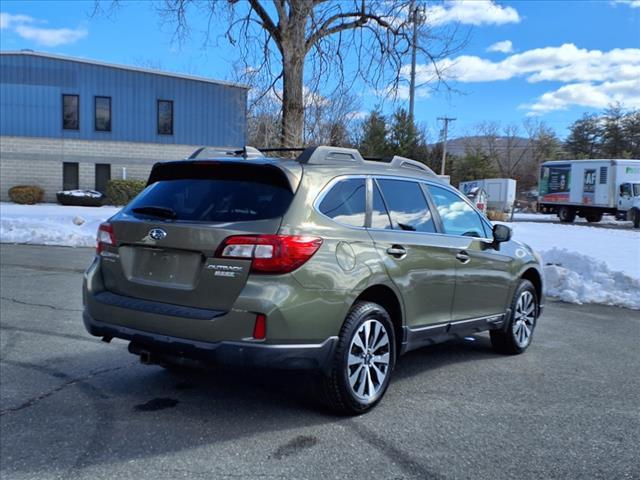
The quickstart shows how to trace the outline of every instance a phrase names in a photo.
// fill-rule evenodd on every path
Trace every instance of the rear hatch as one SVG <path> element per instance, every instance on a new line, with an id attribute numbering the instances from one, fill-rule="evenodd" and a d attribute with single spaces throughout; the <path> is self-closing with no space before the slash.
<path id="1" fill-rule="evenodd" d="M 114 245 L 100 245 L 102 274 L 105 288 L 114 293 L 147 300 L 186 306 L 229 311 L 247 280 L 251 266 L 251 259 L 217 258 L 216 254 L 227 237 L 238 235 L 274 234 L 279 230 L 282 217 L 292 201 L 295 185 L 288 172 L 273 164 L 259 164 L 222 161 L 187 161 L 157 164 L 152 171 L 147 188 L 109 222 Z"/>

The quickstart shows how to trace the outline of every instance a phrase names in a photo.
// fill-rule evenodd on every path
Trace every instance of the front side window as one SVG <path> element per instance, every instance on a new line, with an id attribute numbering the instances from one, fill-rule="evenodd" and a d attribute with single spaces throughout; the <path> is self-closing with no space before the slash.
<path id="1" fill-rule="evenodd" d="M 425 197 L 419 184 L 411 181 L 387 179 L 377 179 L 379 185 L 391 219 L 393 229 L 410 231 L 425 232 L 432 233 L 436 231 L 434 222 Z"/>
<path id="2" fill-rule="evenodd" d="M 323 214 L 339 223 L 351 226 L 360 227 L 364 227 L 366 206 L 366 197 L 365 180 L 361 178 L 339 180 L 324 197 L 319 206 L 319 211 Z"/>
<path id="3" fill-rule="evenodd" d="M 482 220 L 477 212 L 461 197 L 450 190 L 432 185 L 428 185 L 428 189 L 435 204 L 443 224 L 445 233 L 455 235 L 487 238 L 488 236 L 484 229 Z"/>
<path id="4" fill-rule="evenodd" d="M 95 96 L 95 130 L 100 131 L 111 132 L 111 97 Z"/>
<path id="5" fill-rule="evenodd" d="M 157 105 L 157 126 L 158 134 L 165 135 L 173 135 L 173 101 L 165 100 L 158 100 Z"/>
<path id="6" fill-rule="evenodd" d="M 62 96 L 63 108 L 63 129 L 68 130 L 79 130 L 79 95 L 70 95 L 66 94 Z"/>

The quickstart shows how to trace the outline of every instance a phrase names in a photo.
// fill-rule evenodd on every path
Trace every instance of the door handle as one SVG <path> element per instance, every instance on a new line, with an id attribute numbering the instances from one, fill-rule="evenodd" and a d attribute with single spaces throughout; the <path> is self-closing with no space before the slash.
<path id="1" fill-rule="evenodd" d="M 461 251 L 456 254 L 456 259 L 463 263 L 464 264 L 468 263 L 470 260 L 470 256 L 465 251 Z"/>
<path id="2" fill-rule="evenodd" d="M 394 245 L 391 247 L 387 248 L 386 252 L 390 255 L 395 257 L 398 258 L 403 258 L 407 253 L 406 249 L 403 246 L 399 245 Z"/>

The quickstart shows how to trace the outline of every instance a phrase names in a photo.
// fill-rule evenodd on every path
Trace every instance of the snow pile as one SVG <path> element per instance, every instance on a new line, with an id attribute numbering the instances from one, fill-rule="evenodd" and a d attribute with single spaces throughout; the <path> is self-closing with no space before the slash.
<path id="1" fill-rule="evenodd" d="M 544 223 L 516 222 L 517 223 L 505 223 L 513 229 L 513 239 L 525 243 L 541 254 L 556 248 L 578 253 L 599 261 L 603 261 L 611 271 L 620 271 L 631 277 L 640 279 L 640 231 L 631 229 L 598 228 L 586 226 Z"/>
<path id="2" fill-rule="evenodd" d="M 592 303 L 621 306 L 633 309 L 640 309 L 640 279 L 631 277 L 622 272 L 616 272 L 611 270 L 604 261 L 600 261 L 579 253 L 557 248 L 552 249 L 541 253 L 543 258 L 546 294 L 566 302 L 579 304 L 586 303 Z"/>
<path id="3" fill-rule="evenodd" d="M 62 206 L 54 204 L 24 205 L 19 205 L 11 203 L 0 203 L 0 242 L 7 243 L 71 246 L 78 247 L 95 247 L 96 232 L 99 224 L 116 213 L 120 209 L 116 207 L 82 207 Z"/>

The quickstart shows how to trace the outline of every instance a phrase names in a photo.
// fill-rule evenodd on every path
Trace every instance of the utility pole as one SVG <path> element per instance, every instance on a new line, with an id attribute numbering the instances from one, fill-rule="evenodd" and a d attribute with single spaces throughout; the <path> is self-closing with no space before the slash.
<path id="1" fill-rule="evenodd" d="M 442 120 L 444 123 L 444 129 L 443 150 L 441 166 L 441 175 L 445 175 L 445 168 L 447 148 L 448 126 L 449 122 L 455 121 L 457 118 L 447 117 L 438 117 L 438 120 Z"/>
<path id="2" fill-rule="evenodd" d="M 414 121 L 415 87 L 416 73 L 416 59 L 417 53 L 418 31 L 418 8 L 413 0 L 410 2 L 410 15 L 413 29 L 411 47 L 411 64 L 410 79 L 409 102 L 409 117 L 412 124 Z"/>

